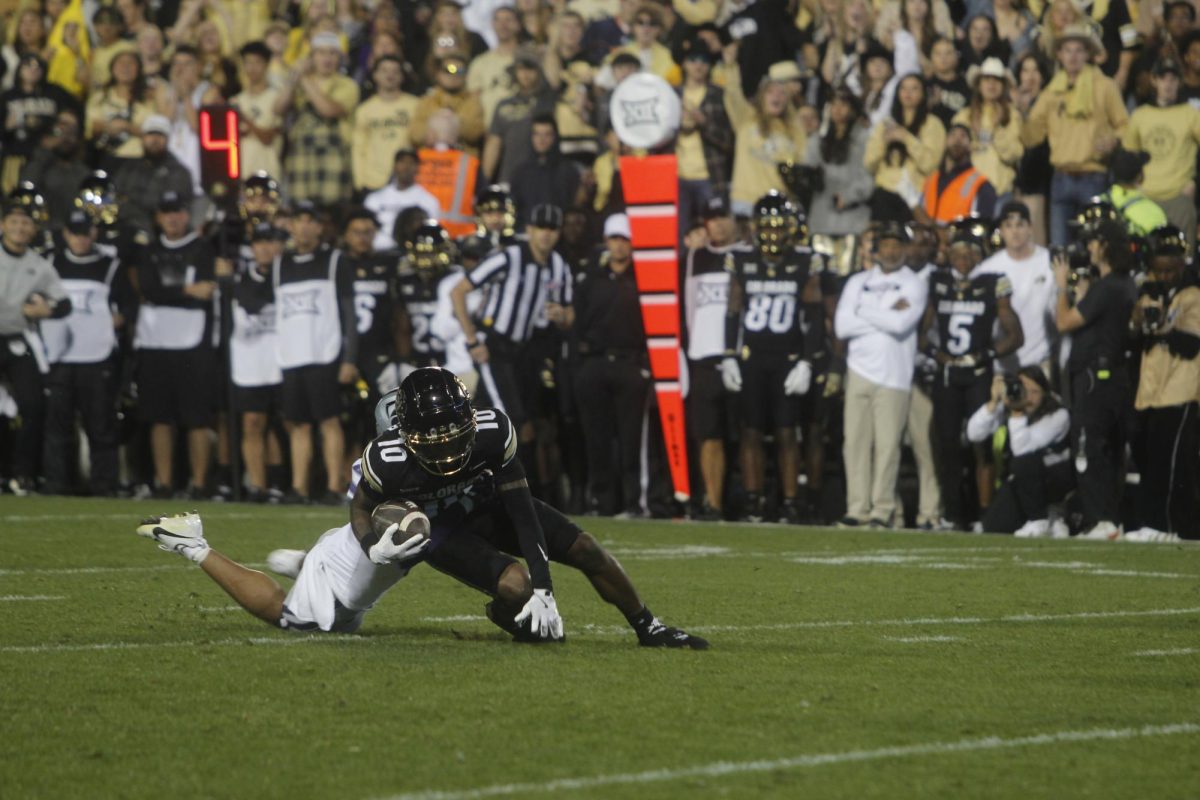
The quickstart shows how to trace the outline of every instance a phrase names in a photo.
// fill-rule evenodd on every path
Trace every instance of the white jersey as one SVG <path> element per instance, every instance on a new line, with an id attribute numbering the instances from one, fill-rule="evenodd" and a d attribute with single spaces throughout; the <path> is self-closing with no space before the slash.
<path id="1" fill-rule="evenodd" d="M 324 249 L 302 255 L 288 254 L 276 259 L 272 270 L 275 293 L 277 348 L 279 365 L 284 369 L 333 363 L 340 355 L 343 344 L 337 290 L 337 273 L 340 251 Z"/>
<path id="2" fill-rule="evenodd" d="M 276 329 L 277 315 L 269 277 L 252 268 L 242 273 L 234 290 L 232 335 L 230 341 L 233 383 L 240 387 L 257 387 L 279 385 L 283 380 L 279 361 Z"/>
<path id="3" fill-rule="evenodd" d="M 303 631 L 315 628 L 328 632 L 352 632 L 358 628 L 364 614 L 387 591 L 407 574 L 409 569 L 395 565 L 377 565 L 368 558 L 349 525 L 327 531 L 308 552 L 296 581 L 283 602 L 282 627 Z"/>
<path id="4" fill-rule="evenodd" d="M 71 311 L 65 318 L 42 320 L 40 327 L 49 363 L 97 363 L 107 360 L 118 346 L 111 305 L 112 299 L 112 283 L 121 265 L 110 247 L 78 257 L 65 248 L 56 258 L 60 279 L 71 301 Z"/>
<path id="5" fill-rule="evenodd" d="M 1011 304 L 1020 321 L 1024 336 L 1024 344 L 1018 349 L 1015 359 L 1021 367 L 1039 365 L 1051 357 L 1051 333 L 1056 330 L 1054 324 L 1056 297 L 1056 288 L 1048 249 L 1035 245 L 1034 253 L 1028 258 L 1017 262 L 1002 249 L 980 264 L 981 272 L 1003 274 L 1008 278 L 1012 286 Z M 1009 362 L 1013 360 L 1011 356 L 1000 361 Z"/>
<path id="6" fill-rule="evenodd" d="M 730 271 L 725 267 L 734 257 L 733 253 L 737 246 L 722 248 L 705 247 L 687 253 L 683 292 L 683 306 L 687 337 L 687 358 L 694 360 L 723 356 L 725 350 L 725 319 L 728 302 Z"/>
<path id="7" fill-rule="evenodd" d="M 431 324 L 431 333 L 443 343 L 445 348 L 445 367 L 458 375 L 470 374 L 476 368 L 467 348 L 466 337 L 454 312 L 451 291 L 462 280 L 463 274 L 462 269 L 455 269 L 441 279 L 437 287 L 437 301 Z M 476 317 L 483 301 L 484 291 L 476 289 L 466 295 L 466 302 L 468 313 L 472 318 Z"/>

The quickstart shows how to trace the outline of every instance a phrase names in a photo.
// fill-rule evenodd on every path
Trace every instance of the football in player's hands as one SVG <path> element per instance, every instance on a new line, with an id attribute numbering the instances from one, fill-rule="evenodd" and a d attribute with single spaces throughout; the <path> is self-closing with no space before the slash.
<path id="1" fill-rule="evenodd" d="M 428 540 L 431 530 L 430 520 L 415 503 L 402 500 L 393 500 L 380 504 L 372 514 L 372 526 L 381 539 L 387 536 L 393 525 L 398 526 L 391 532 L 392 542 L 396 545 L 403 544 L 417 534 Z"/>

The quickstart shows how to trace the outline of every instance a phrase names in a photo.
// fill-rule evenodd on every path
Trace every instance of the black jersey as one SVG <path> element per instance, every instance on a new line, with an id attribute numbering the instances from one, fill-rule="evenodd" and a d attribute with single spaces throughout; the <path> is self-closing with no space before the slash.
<path id="1" fill-rule="evenodd" d="M 398 294 L 410 321 L 413 363 L 422 366 L 439 365 L 445 362 L 445 343 L 431 332 L 432 321 L 438 306 L 438 288 L 445 273 L 427 275 L 406 265 L 401 267 L 398 282 Z"/>
<path id="2" fill-rule="evenodd" d="M 390 362 L 394 350 L 393 320 L 396 297 L 397 256 L 393 253 L 376 253 L 359 258 L 343 251 L 343 258 L 347 268 L 352 272 L 354 283 L 354 305 L 360 360 L 386 356 Z"/>
<path id="3" fill-rule="evenodd" d="M 762 355 L 799 356 L 805 353 L 804 290 L 813 267 L 814 254 L 809 247 L 796 247 L 775 261 L 766 259 L 757 249 L 736 249 L 726 261 L 726 267 L 742 289 L 743 302 L 740 311 L 740 328 L 737 342 L 726 342 L 730 349 L 735 350 L 745 357 Z"/>
<path id="4" fill-rule="evenodd" d="M 935 270 L 930 279 L 930 300 L 934 305 L 940 349 L 952 357 L 982 354 L 993 347 L 993 334 L 998 312 L 998 300 L 1012 295 L 1012 287 L 1008 277 L 1001 274 L 973 274 L 964 280 L 953 270 Z"/>
<path id="5" fill-rule="evenodd" d="M 410 453 L 399 429 L 392 429 L 380 435 L 367 446 L 362 457 L 363 484 L 374 500 L 406 500 L 419 505 L 435 526 L 459 521 L 481 504 L 493 498 L 495 491 L 494 479 L 515 457 L 518 445 L 514 428 L 506 415 L 497 409 L 479 408 L 475 410 L 477 428 L 476 437 L 466 466 L 451 475 L 435 475 L 423 468 Z"/>

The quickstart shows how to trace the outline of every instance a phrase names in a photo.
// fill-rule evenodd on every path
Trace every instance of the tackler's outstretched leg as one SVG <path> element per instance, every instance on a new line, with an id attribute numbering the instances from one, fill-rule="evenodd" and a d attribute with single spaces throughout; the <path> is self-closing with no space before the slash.
<path id="1" fill-rule="evenodd" d="M 138 535 L 155 540 L 162 550 L 179 554 L 199 565 L 205 573 L 250 614 L 274 626 L 280 625 L 286 593 L 280 585 L 264 573 L 247 568 L 211 548 L 204 537 L 202 523 L 198 512 L 186 513 L 147 518 L 137 529 Z"/>

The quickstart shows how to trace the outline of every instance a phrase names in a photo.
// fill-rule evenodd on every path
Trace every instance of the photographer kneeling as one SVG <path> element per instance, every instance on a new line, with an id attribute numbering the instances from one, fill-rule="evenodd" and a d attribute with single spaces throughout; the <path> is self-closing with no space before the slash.
<path id="1" fill-rule="evenodd" d="M 1050 389 L 1049 383 L 1039 366 L 1022 367 L 1015 375 L 995 376 L 990 400 L 973 414 L 967 424 L 967 436 L 972 443 L 989 441 L 1002 425 L 1007 425 L 1006 451 L 1008 475 L 982 518 L 983 531 L 993 533 L 1012 533 L 1021 538 L 1067 538 L 1070 532 L 1062 519 L 1049 522 L 1048 504 L 1061 501 L 1074 486 L 1074 473 L 1070 458 L 1070 415 Z"/>
<path id="2" fill-rule="evenodd" d="M 1125 534 L 1126 541 L 1149 542 L 1178 542 L 1181 538 L 1200 539 L 1200 443 L 1197 434 L 1198 400 L 1200 396 L 1200 289 L 1186 269 L 1187 242 L 1184 233 L 1174 226 L 1166 226 L 1149 233 L 1149 276 L 1142 286 L 1131 319 L 1132 334 L 1139 339 L 1143 352 L 1135 405 L 1139 415 L 1135 454 L 1140 473 L 1137 512 L 1142 528 Z"/>

